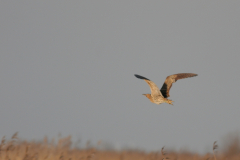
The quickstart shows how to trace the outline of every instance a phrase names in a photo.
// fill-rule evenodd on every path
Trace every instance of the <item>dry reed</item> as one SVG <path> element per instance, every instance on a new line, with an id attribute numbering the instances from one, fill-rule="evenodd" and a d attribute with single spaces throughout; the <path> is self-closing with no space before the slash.
<path id="1" fill-rule="evenodd" d="M 4 137 L 2 138 L 0 146 L 0 160 L 164 160 L 168 159 L 173 160 L 210 160 L 214 159 L 223 160 L 240 160 L 240 153 L 233 152 L 235 153 L 233 155 L 221 153 L 216 157 L 215 149 L 216 150 L 218 146 L 214 141 L 213 148 L 213 157 L 211 154 L 201 155 L 192 153 L 184 152 L 178 152 L 168 151 L 167 155 L 165 151 L 163 146 L 161 150 L 153 152 L 147 152 L 139 150 L 124 150 L 120 151 L 108 150 L 101 150 L 97 149 L 97 146 L 100 145 L 100 142 L 94 147 L 88 143 L 86 148 L 80 148 L 72 143 L 71 136 L 63 137 L 59 137 L 56 144 L 54 139 L 50 140 L 46 137 L 41 141 L 25 141 L 18 138 L 18 134 L 16 132 L 9 141 Z"/>

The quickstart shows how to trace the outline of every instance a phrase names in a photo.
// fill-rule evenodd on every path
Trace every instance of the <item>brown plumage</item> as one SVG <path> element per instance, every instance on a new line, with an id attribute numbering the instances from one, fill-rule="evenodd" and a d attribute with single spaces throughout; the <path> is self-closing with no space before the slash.
<path id="1" fill-rule="evenodd" d="M 160 91 L 159 89 L 155 83 L 148 79 L 142 76 L 135 74 L 136 77 L 140 79 L 142 79 L 147 82 L 148 85 L 150 86 L 151 94 L 142 94 L 144 95 L 153 103 L 159 104 L 164 103 L 172 104 L 173 101 L 166 98 L 170 96 L 169 93 L 171 86 L 172 88 L 172 83 L 175 83 L 177 80 L 192 77 L 197 76 L 197 74 L 191 73 L 178 73 L 180 74 L 176 74 L 168 76 L 165 81 Z"/>

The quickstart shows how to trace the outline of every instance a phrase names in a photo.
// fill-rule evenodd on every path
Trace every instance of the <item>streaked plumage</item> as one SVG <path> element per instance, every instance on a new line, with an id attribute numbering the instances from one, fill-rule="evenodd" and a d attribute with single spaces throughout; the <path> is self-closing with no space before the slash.
<path id="1" fill-rule="evenodd" d="M 178 73 L 180 74 L 176 74 L 168 76 L 165 81 L 160 91 L 159 89 L 155 83 L 148 79 L 142 76 L 135 74 L 136 77 L 140 79 L 142 79 L 150 86 L 151 94 L 142 94 L 144 95 L 153 103 L 159 104 L 164 103 L 172 104 L 173 101 L 166 98 L 170 96 L 169 93 L 170 88 L 172 87 L 172 83 L 175 83 L 177 80 L 192 77 L 197 76 L 197 74 L 191 73 Z"/>

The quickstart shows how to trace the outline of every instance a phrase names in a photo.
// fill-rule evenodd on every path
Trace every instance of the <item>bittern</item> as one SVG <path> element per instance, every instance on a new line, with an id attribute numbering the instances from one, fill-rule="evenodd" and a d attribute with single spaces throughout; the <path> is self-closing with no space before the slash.
<path id="1" fill-rule="evenodd" d="M 158 86 L 155 83 L 148 79 L 142 76 L 135 74 L 136 77 L 140 79 L 143 79 L 149 85 L 151 92 L 151 94 L 142 94 L 145 96 L 153 103 L 158 104 L 165 103 L 172 104 L 173 101 L 169 99 L 166 99 L 170 96 L 169 92 L 171 87 L 172 87 L 172 83 L 175 83 L 177 80 L 192 77 L 197 76 L 197 74 L 191 73 L 177 73 L 179 74 L 174 74 L 167 77 L 161 89 L 159 90 Z"/>

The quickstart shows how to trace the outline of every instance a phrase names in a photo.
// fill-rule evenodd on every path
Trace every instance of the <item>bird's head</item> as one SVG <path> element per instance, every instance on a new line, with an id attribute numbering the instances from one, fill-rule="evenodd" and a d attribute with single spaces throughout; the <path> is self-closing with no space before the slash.
<path id="1" fill-rule="evenodd" d="M 142 94 L 145 96 L 149 99 L 151 98 L 151 94 Z"/>
<path id="2" fill-rule="evenodd" d="M 151 95 L 152 94 L 142 94 L 145 96 L 153 103 L 155 103 Z"/>

